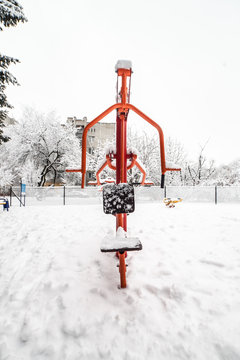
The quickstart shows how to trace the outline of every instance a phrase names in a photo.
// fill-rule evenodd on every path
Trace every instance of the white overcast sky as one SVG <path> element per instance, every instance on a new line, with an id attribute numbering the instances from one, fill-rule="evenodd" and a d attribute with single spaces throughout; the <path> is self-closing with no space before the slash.
<path id="1" fill-rule="evenodd" d="M 177 139 L 184 144 L 189 154 L 196 155 L 201 145 L 209 140 L 206 151 L 208 157 L 216 160 L 218 164 L 232 161 L 240 157 L 240 0 L 69 0 L 19 0 L 29 21 L 14 28 L 6 29 L 1 33 L 1 53 L 20 58 L 21 64 L 12 66 L 11 70 L 18 79 L 21 87 L 8 87 L 9 101 L 16 107 L 10 114 L 18 119 L 24 106 L 29 105 L 45 112 L 55 109 L 63 123 L 68 116 L 86 117 L 90 120 L 115 102 L 115 91 L 116 75 L 113 68 L 118 59 L 131 59 L 133 64 L 132 89 L 131 102 L 161 125 L 166 137 L 170 136 Z M 144 129 L 142 120 L 130 115 L 129 120 L 137 127 Z M 116 120 L 113 112 L 111 120 Z M 146 122 L 146 132 L 150 128 Z"/>

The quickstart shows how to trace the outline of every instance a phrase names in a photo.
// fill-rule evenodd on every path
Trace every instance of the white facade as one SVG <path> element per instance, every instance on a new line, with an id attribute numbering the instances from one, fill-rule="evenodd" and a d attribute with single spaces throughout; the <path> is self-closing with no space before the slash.
<path id="1" fill-rule="evenodd" d="M 109 123 L 99 122 L 92 127 L 88 132 L 87 139 L 87 153 L 94 155 L 94 153 L 99 144 L 103 144 L 107 141 L 115 140 L 115 123 Z M 79 139 L 80 143 L 82 143 L 82 137 L 83 131 L 89 122 L 87 121 L 87 117 L 83 117 L 83 119 L 78 119 L 75 117 L 67 117 L 67 123 L 70 124 L 76 128 L 76 135 Z M 87 181 L 92 180 L 95 175 L 93 172 L 89 171 L 87 173 Z"/>
<path id="2" fill-rule="evenodd" d="M 107 141 L 108 140 L 114 140 L 115 136 L 115 123 L 107 123 L 101 122 L 96 124 L 90 129 L 89 129 L 87 137 L 87 152 L 91 154 L 93 154 L 99 143 L 103 143 Z M 86 117 L 83 117 L 83 119 L 78 119 L 75 117 L 68 117 L 67 119 L 67 123 L 73 125 L 76 129 L 77 130 L 76 135 L 79 139 L 81 143 L 82 141 L 82 136 L 84 128 L 86 127 L 89 122 L 88 122 Z"/>

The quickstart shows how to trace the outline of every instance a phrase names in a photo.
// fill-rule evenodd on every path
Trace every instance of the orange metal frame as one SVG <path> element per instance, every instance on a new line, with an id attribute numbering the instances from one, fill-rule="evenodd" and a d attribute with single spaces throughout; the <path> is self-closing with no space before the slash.
<path id="1" fill-rule="evenodd" d="M 110 155 L 112 154 L 107 154 L 106 156 L 106 160 L 98 170 L 96 174 L 96 178 L 97 182 L 92 184 L 95 185 L 101 185 L 100 176 L 100 174 L 104 169 L 107 166 L 111 169 L 116 171 L 116 165 L 115 167 L 112 163 L 112 160 L 116 158 L 116 156 L 113 156 L 113 159 Z M 135 154 L 128 154 L 127 157 L 127 159 L 131 158 L 131 164 L 127 166 L 127 170 L 129 170 L 133 168 L 136 165 L 142 174 L 143 175 L 141 183 L 141 185 L 143 185 L 145 184 L 146 174 L 145 170 L 143 169 L 137 160 L 137 155 Z"/>
<path id="2" fill-rule="evenodd" d="M 86 165 L 86 161 L 87 139 L 87 134 L 90 128 L 92 127 L 101 120 L 109 114 L 114 110 L 117 109 L 118 113 L 124 114 L 124 118 L 128 114 L 128 110 L 132 110 L 150 124 L 157 129 L 159 136 L 160 147 L 161 165 L 161 172 L 163 176 L 168 171 L 180 171 L 180 169 L 174 168 L 167 168 L 166 165 L 165 154 L 164 141 L 164 137 L 163 132 L 160 126 L 146 115 L 134 106 L 123 101 L 122 103 L 118 103 L 110 107 L 97 117 L 88 124 L 85 128 L 83 132 L 82 143 L 82 168 L 76 171 L 82 171 L 82 189 L 85 185 Z M 164 182 L 162 177 L 161 187 L 164 187 Z M 74 171 L 73 169 L 68 171 Z M 121 69 L 124 70 L 126 69 Z"/>
<path id="3" fill-rule="evenodd" d="M 81 185 L 83 189 L 85 185 L 86 167 L 86 162 L 87 140 L 87 135 L 90 128 L 91 128 L 114 110 L 117 109 L 118 114 L 120 114 L 127 120 L 128 111 L 132 110 L 146 121 L 151 125 L 157 129 L 159 136 L 160 147 L 161 167 L 161 172 L 163 177 L 167 171 L 179 171 L 182 169 L 176 168 L 167 168 L 166 165 L 165 155 L 164 140 L 164 135 L 162 129 L 159 125 L 137 108 L 131 104 L 126 102 L 127 97 L 127 93 L 126 80 L 127 76 L 131 76 L 130 70 L 126 69 L 118 69 L 118 76 L 122 76 L 122 87 L 121 91 L 122 101 L 121 103 L 117 103 L 111 106 L 89 123 L 84 129 L 82 137 L 82 169 L 71 169 L 65 171 L 70 172 L 82 172 L 82 183 Z M 162 177 L 161 187 L 164 187 L 164 178 Z"/>
<path id="4" fill-rule="evenodd" d="M 89 123 L 88 123 L 83 132 L 82 139 L 82 165 L 81 169 L 66 170 L 69 172 L 82 172 L 82 189 L 85 185 L 86 169 L 87 134 L 90 128 L 91 128 L 114 110 L 117 110 L 116 127 L 116 166 L 112 165 L 110 156 L 108 154 L 105 162 L 98 171 L 97 176 L 97 181 L 99 184 L 99 174 L 107 165 L 112 169 L 116 170 L 116 183 L 127 183 L 127 170 L 136 165 L 143 174 L 142 184 L 144 183 L 146 175 L 143 169 L 137 161 L 137 157 L 133 153 L 130 166 L 127 166 L 127 159 L 129 159 L 129 155 L 127 153 L 127 119 L 129 110 L 133 111 L 151 125 L 158 130 L 160 146 L 161 168 L 162 177 L 161 178 L 161 187 L 164 187 L 164 179 L 166 171 L 178 171 L 181 169 L 173 168 L 167 168 L 165 159 L 164 138 L 163 131 L 159 125 L 141 111 L 131 104 L 129 102 L 130 89 L 128 89 L 127 84 L 131 77 L 132 69 L 127 68 L 119 68 L 116 70 L 118 77 L 121 77 L 122 83 L 120 93 L 120 102 L 111 106 Z M 118 252 L 119 264 L 120 280 L 122 289 L 126 287 L 126 266 L 125 262 L 126 252 Z M 120 226 L 127 232 L 127 214 L 123 213 L 124 214 L 116 214 L 116 231 Z"/>

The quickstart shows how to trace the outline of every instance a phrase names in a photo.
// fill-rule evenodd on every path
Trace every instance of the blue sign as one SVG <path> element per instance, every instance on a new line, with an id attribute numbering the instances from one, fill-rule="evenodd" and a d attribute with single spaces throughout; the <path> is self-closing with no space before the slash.
<path id="1" fill-rule="evenodd" d="M 26 193 L 26 184 L 21 184 L 21 193 L 24 194 Z"/>

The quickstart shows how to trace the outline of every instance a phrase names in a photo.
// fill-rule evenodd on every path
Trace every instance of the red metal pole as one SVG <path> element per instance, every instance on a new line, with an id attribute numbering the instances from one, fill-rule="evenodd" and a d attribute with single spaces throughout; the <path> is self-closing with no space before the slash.
<path id="1" fill-rule="evenodd" d="M 117 117 L 116 124 L 117 122 L 116 131 L 116 184 L 123 183 L 127 183 L 127 122 L 128 110 L 125 106 L 127 101 L 127 77 L 131 77 L 131 70 L 127 69 L 118 69 L 118 76 L 122 76 L 122 85 L 120 95 L 121 93 L 121 102 L 117 110 Z M 116 230 L 121 226 L 127 232 L 127 214 L 116 214 Z M 125 253 L 120 256 L 125 257 Z"/>
<path id="2" fill-rule="evenodd" d="M 118 184 L 127 182 L 127 154 L 126 139 L 127 119 L 125 115 L 126 114 L 117 114 L 117 118 L 116 123 L 117 121 L 116 132 L 116 183 Z M 118 227 L 123 227 L 124 231 L 127 231 L 127 215 L 125 214 L 117 214 L 116 217 L 116 229 L 117 231 Z"/>
<path id="3" fill-rule="evenodd" d="M 116 183 L 118 184 L 127 182 L 127 140 L 126 136 L 127 128 L 127 120 L 128 110 L 125 111 L 125 105 L 127 101 L 127 77 L 131 75 L 131 70 L 123 69 L 118 69 L 118 76 L 122 76 L 122 85 L 120 93 L 121 95 L 121 102 L 118 107 L 117 111 L 116 128 Z M 120 226 L 127 232 L 127 214 L 116 214 L 116 231 Z M 125 253 L 123 254 L 119 254 L 122 260 L 125 259 Z M 122 287 L 126 287 L 126 284 L 121 281 Z"/>

